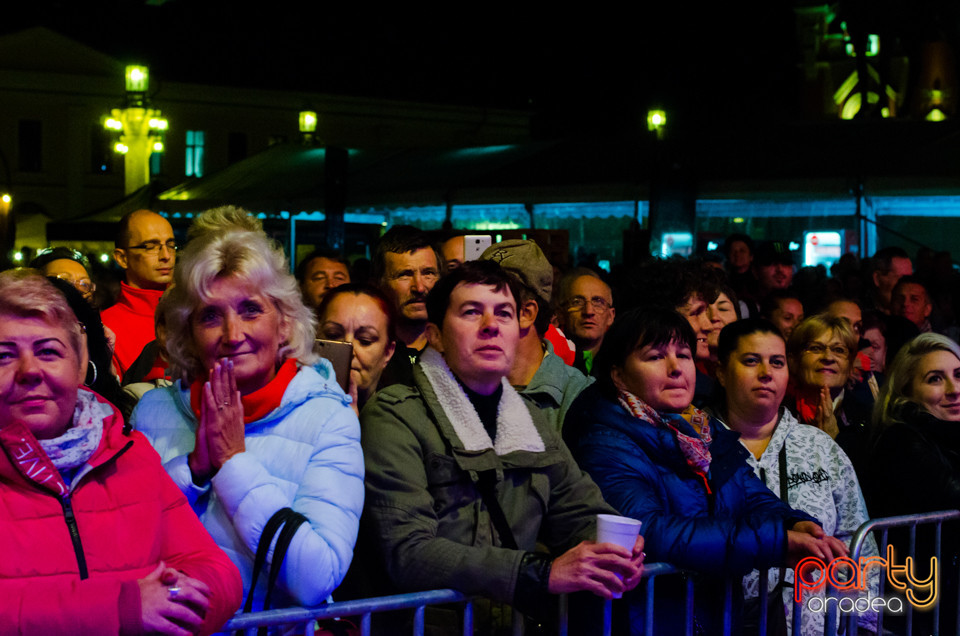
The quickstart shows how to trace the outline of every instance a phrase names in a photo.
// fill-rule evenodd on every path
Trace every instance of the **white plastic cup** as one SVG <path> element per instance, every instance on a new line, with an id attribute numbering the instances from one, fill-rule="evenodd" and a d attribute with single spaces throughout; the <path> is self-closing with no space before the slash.
<path id="1" fill-rule="evenodd" d="M 618 545 L 632 552 L 641 528 L 641 522 L 631 518 L 607 514 L 597 514 L 597 543 L 610 543 Z M 615 594 L 613 598 L 621 598 L 623 594 Z"/>

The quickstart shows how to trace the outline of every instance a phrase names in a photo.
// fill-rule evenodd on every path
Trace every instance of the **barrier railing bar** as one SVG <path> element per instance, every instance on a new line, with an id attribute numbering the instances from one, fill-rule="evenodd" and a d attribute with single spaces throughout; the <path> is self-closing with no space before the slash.
<path id="1" fill-rule="evenodd" d="M 886 546 L 888 542 L 888 529 L 884 527 L 881 533 L 881 546 L 879 549 L 886 553 Z M 881 575 L 879 591 L 881 596 L 883 596 L 885 592 L 886 582 L 886 576 Z M 878 633 L 883 633 L 882 631 L 883 621 L 885 613 L 881 612 L 878 617 Z M 855 560 L 859 559 L 860 544 L 856 544 L 856 549 L 857 553 Z"/>
<path id="2" fill-rule="evenodd" d="M 942 574 L 941 543 L 941 530 L 942 522 L 937 522 L 935 529 L 935 551 L 936 563 L 940 566 L 941 576 Z M 933 610 L 933 633 L 939 633 L 940 611 L 940 603 L 935 603 Z"/>
<path id="3" fill-rule="evenodd" d="M 603 627 L 602 632 L 603 636 L 611 636 L 612 632 L 612 600 L 604 600 L 603 619 Z"/>
<path id="4" fill-rule="evenodd" d="M 370 636 L 371 628 L 372 614 L 368 612 L 362 615 L 361 622 L 361 636 Z"/>
<path id="5" fill-rule="evenodd" d="M 558 603 L 559 614 L 558 627 L 558 636 L 568 636 L 568 618 L 569 606 L 568 602 L 569 600 L 567 594 L 561 594 Z"/>
<path id="6" fill-rule="evenodd" d="M 791 624 L 792 626 L 792 634 L 802 634 L 802 617 L 803 607 L 802 603 L 796 600 L 796 596 L 794 593 L 793 611 Z M 797 585 L 796 574 L 794 574 L 794 585 Z"/>
<path id="7" fill-rule="evenodd" d="M 252 627 L 298 624 L 314 620 L 352 616 L 361 616 L 375 612 L 417 608 L 422 606 L 438 604 L 456 603 L 468 601 L 470 597 L 454 590 L 434 590 L 389 596 L 337 602 L 314 608 L 294 608 L 271 610 L 247 614 L 240 614 L 231 619 L 222 629 L 226 630 L 245 630 Z"/>
<path id="8" fill-rule="evenodd" d="M 831 628 L 835 625 L 839 625 L 838 610 L 838 604 L 829 604 L 824 615 L 824 635 L 831 633 Z M 828 580 L 825 586 L 825 593 L 832 596 L 839 593 L 835 586 Z"/>
<path id="9" fill-rule="evenodd" d="M 655 576 L 652 576 L 647 579 L 646 585 L 645 604 L 645 613 L 644 617 L 645 623 L 644 630 L 644 634 L 653 634 L 654 610 L 654 594 Z"/>
<path id="10" fill-rule="evenodd" d="M 463 630 L 462 632 L 463 636 L 472 636 L 474 628 L 473 625 L 473 618 L 474 606 L 472 601 L 467 601 L 464 606 L 463 626 Z"/>
<path id="11" fill-rule="evenodd" d="M 425 606 L 421 605 L 415 609 L 413 630 L 414 636 L 423 636 L 424 632 L 424 622 Z"/>
<path id="12" fill-rule="evenodd" d="M 687 584 L 686 597 L 686 621 L 685 632 L 687 636 L 693 636 L 694 610 L 694 586 L 693 577 L 688 574 L 685 574 Z"/>
<path id="13" fill-rule="evenodd" d="M 768 592 L 769 574 L 769 569 L 759 570 L 759 634 L 763 635 L 767 634 L 767 627 L 768 615 L 767 610 L 769 591 Z M 725 615 L 729 610 L 725 607 Z"/>
<path id="14" fill-rule="evenodd" d="M 732 597 L 733 579 L 728 577 L 725 582 L 724 586 L 725 590 L 724 609 L 724 623 L 723 632 L 724 636 L 731 636 L 732 628 Z M 764 630 L 761 634 L 765 634 Z"/>

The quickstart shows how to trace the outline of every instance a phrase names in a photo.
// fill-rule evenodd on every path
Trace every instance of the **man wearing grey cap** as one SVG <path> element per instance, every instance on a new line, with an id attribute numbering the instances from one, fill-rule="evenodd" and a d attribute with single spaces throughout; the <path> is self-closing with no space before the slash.
<path id="1" fill-rule="evenodd" d="M 537 405 L 559 432 L 568 408 L 581 391 L 592 383 L 593 379 L 563 362 L 553 351 L 552 346 L 544 337 L 551 320 L 550 300 L 552 292 L 553 268 L 538 245 L 532 240 L 510 239 L 493 245 L 484 251 L 479 260 L 495 261 L 521 283 L 522 296 L 518 301 L 518 316 L 520 324 L 520 338 L 515 359 L 507 379 L 521 395 Z"/>

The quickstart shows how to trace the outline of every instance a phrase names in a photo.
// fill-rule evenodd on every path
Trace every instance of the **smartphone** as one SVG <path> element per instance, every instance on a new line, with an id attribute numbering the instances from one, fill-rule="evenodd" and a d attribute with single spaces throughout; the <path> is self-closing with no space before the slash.
<path id="1" fill-rule="evenodd" d="M 346 393 L 349 393 L 349 387 L 351 366 L 353 354 L 353 348 L 352 343 L 320 339 L 315 339 L 314 352 L 331 362 L 335 372 L 337 382 Z"/>
<path id="2" fill-rule="evenodd" d="M 466 235 L 464 238 L 464 261 L 478 260 L 483 252 L 492 245 L 492 237 L 489 235 Z"/>

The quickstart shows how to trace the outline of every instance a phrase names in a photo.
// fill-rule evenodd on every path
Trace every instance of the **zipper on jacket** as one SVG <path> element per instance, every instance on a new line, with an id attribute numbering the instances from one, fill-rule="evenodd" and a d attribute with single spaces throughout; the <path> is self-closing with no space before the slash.
<path id="1" fill-rule="evenodd" d="M 73 510 L 69 494 L 60 497 L 61 505 L 64 513 L 65 519 L 78 564 L 79 574 L 81 580 L 87 579 L 89 575 L 75 514 Z M 109 465 L 114 462 L 132 446 L 134 442 L 130 441 L 121 449 L 106 461 L 88 472 Z"/>
<path id="2" fill-rule="evenodd" d="M 77 560 L 81 580 L 88 578 L 88 571 L 74 512 L 68 495 L 61 498 L 61 503 Z"/>

